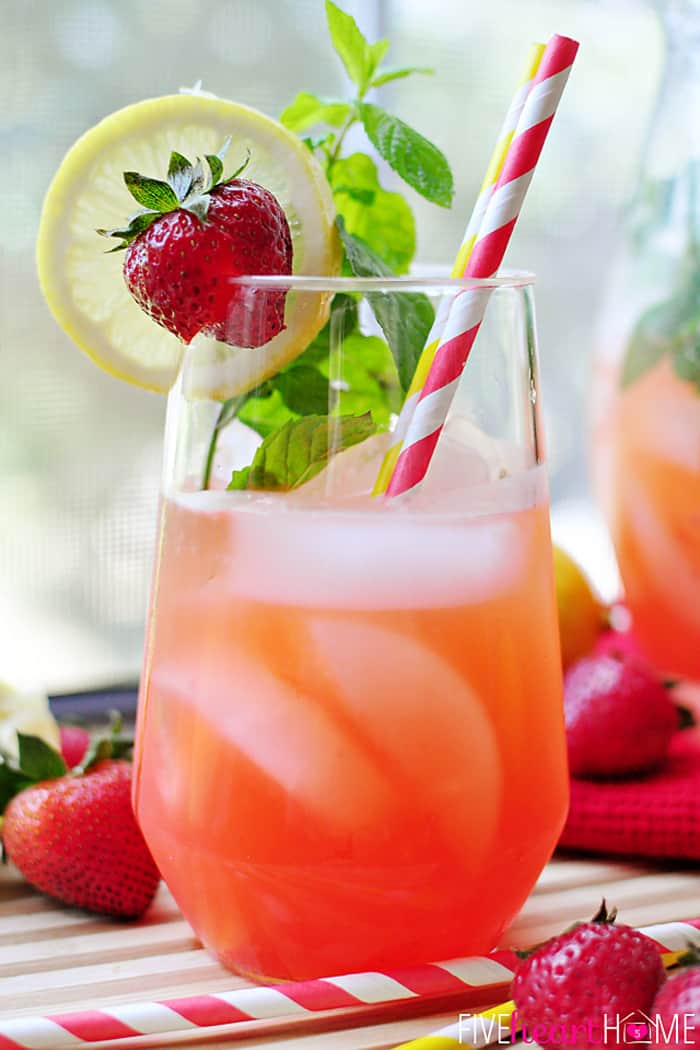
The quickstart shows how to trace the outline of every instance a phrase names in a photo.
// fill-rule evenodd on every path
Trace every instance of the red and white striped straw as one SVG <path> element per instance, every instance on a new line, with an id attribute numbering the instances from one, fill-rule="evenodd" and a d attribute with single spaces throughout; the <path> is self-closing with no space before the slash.
<path id="1" fill-rule="evenodd" d="M 506 993 L 519 960 L 512 950 L 497 950 L 486 957 L 474 957 L 380 972 L 370 972 L 269 986 L 239 988 L 227 991 L 152 1002 L 138 1002 L 69 1013 L 27 1016 L 0 1020 L 0 1050 L 61 1050 L 90 1043 L 196 1030 L 216 1026 L 283 1019 L 301 1021 L 321 1012 L 352 1008 L 360 1010 L 409 1000 L 414 1001 L 459 994 L 461 1007 L 481 1007 Z M 700 918 L 645 927 L 641 930 L 656 942 L 661 952 L 682 952 L 692 943 L 700 947 Z"/>
<path id="2" fill-rule="evenodd" d="M 501 173 L 488 205 L 464 275 L 484 279 L 496 275 L 503 258 L 578 50 L 578 42 L 555 34 L 547 45 L 534 82 L 522 112 Z M 415 487 L 426 474 L 466 361 L 480 327 L 492 290 L 488 285 L 466 289 L 455 297 L 432 366 L 417 403 L 387 490 L 387 496 L 397 496 Z"/>

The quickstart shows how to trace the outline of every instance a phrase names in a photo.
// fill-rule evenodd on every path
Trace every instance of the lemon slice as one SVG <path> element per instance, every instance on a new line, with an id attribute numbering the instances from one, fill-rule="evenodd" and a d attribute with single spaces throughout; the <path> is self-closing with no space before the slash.
<path id="1" fill-rule="evenodd" d="M 41 287 L 54 317 L 75 342 L 106 371 L 143 388 L 167 392 L 178 374 L 185 346 L 141 311 L 129 294 L 122 276 L 123 252 L 105 252 L 106 243 L 94 230 L 119 226 L 136 209 L 121 176 L 129 169 L 163 179 L 173 149 L 189 157 L 215 153 L 229 135 L 233 139 L 226 170 L 232 170 L 251 152 L 245 177 L 268 188 L 278 199 L 287 216 L 293 239 L 295 274 L 337 274 L 341 260 L 330 189 L 322 169 L 306 146 L 278 123 L 251 108 L 204 94 L 187 93 L 146 100 L 115 112 L 84 134 L 69 150 L 49 188 L 42 211 L 37 244 L 37 264 Z M 301 296 L 286 305 L 286 329 L 257 350 L 232 350 L 210 340 L 199 340 L 186 385 L 191 396 L 229 397 L 255 385 L 298 355 L 328 319 L 328 295 Z M 236 362 L 245 353 L 245 368 Z"/>

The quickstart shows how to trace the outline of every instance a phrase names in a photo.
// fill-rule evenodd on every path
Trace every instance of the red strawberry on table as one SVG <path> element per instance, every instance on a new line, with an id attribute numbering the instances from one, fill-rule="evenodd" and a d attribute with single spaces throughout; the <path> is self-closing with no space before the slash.
<path id="1" fill-rule="evenodd" d="M 619 1045 L 617 1027 L 621 1020 L 640 1011 L 649 1015 L 657 991 L 666 977 L 659 950 L 651 939 L 627 926 L 615 924 L 615 913 L 608 914 L 604 904 L 591 922 L 581 924 L 540 946 L 521 963 L 513 980 L 512 993 L 517 1013 L 514 1020 L 524 1028 L 523 1036 L 544 1047 L 566 1046 L 575 1050 L 597 1050 L 602 1047 Z M 624 1042 L 624 1035 L 620 1030 L 619 1043 Z"/>
<path id="2" fill-rule="evenodd" d="M 87 758 L 87 769 L 67 772 L 64 760 L 41 740 L 19 734 L 19 758 L 16 767 L 4 763 L 3 788 L 8 788 L 14 776 L 18 787 L 32 780 L 38 781 L 12 797 L 4 811 L 2 838 L 5 853 L 31 885 L 64 903 L 103 914 L 128 918 L 140 916 L 152 901 L 161 878 L 135 820 L 131 804 L 131 763 L 121 758 L 99 756 L 122 753 L 126 741 L 103 742 Z"/>
<path id="3" fill-rule="evenodd" d="M 97 232 L 122 239 L 116 250 L 126 249 L 123 274 L 132 297 L 151 318 L 187 343 L 200 333 L 235 346 L 258 348 L 284 329 L 285 292 L 244 289 L 231 284 L 229 279 L 246 275 L 290 275 L 292 270 L 292 239 L 287 219 L 276 197 L 262 186 L 239 177 L 240 171 L 221 182 L 226 145 L 217 155 L 209 155 L 193 164 L 176 151 L 171 154 L 167 182 L 126 171 L 125 185 L 142 208 L 124 228 Z"/>
<path id="4" fill-rule="evenodd" d="M 674 730 L 679 724 L 678 711 L 664 686 L 652 669 L 633 657 L 622 655 L 590 656 L 580 660 L 567 671 L 564 682 L 564 707 L 569 765 L 572 776 L 586 778 L 615 778 L 648 771 L 660 765 L 666 756 Z"/>

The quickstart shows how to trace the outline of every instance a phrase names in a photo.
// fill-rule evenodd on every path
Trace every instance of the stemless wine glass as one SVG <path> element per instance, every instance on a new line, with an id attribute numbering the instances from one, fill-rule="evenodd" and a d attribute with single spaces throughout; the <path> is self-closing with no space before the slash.
<path id="1" fill-rule="evenodd" d="M 486 282 L 400 279 L 250 278 L 231 286 L 238 338 L 264 330 L 266 318 L 286 295 L 287 346 L 299 319 L 330 311 L 330 319 L 306 350 L 273 378 L 265 374 L 279 362 L 275 340 L 258 350 L 232 349 L 204 341 L 190 347 L 168 410 L 161 521 L 139 711 L 134 800 L 138 819 L 167 884 L 199 937 L 228 968 L 259 979 L 296 979 L 424 962 L 488 951 L 521 906 L 553 849 L 566 814 L 567 784 L 547 490 L 540 431 L 532 279 L 526 274 Z M 492 290 L 486 316 L 423 484 L 395 500 L 371 494 L 402 396 L 435 305 L 477 284 Z"/>

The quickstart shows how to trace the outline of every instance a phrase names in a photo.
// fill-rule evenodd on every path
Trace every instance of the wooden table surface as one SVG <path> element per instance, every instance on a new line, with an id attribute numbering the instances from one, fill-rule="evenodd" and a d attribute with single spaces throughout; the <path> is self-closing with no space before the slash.
<path id="1" fill-rule="evenodd" d="M 162 999 L 245 987 L 247 983 L 222 969 L 200 945 L 163 886 L 147 916 L 138 923 L 115 923 L 55 905 L 26 886 L 11 866 L 0 872 L 0 1018 L 107 1007 L 134 1001 Z M 592 913 L 603 895 L 619 908 L 620 920 L 636 926 L 700 916 L 700 878 L 698 868 L 558 857 L 546 868 L 531 897 L 503 943 L 515 946 L 531 944 Z M 458 997 L 446 1002 L 413 1005 L 368 1010 L 359 1021 L 357 1013 L 335 1012 L 300 1021 L 252 1022 L 224 1028 L 90 1044 L 96 1050 L 142 1050 L 166 1047 L 210 1047 L 214 1050 L 251 1046 L 273 1050 L 384 1050 L 457 1020 L 460 1007 Z"/>

